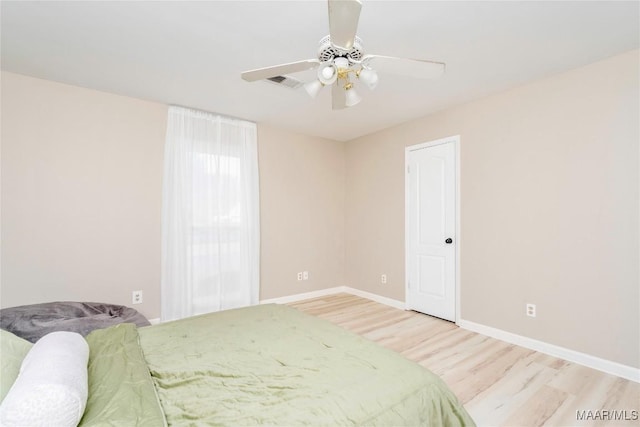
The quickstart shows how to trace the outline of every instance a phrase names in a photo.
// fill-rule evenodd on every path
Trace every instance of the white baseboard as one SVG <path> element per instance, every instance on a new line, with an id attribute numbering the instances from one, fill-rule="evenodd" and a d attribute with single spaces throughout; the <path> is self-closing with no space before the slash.
<path id="1" fill-rule="evenodd" d="M 406 306 L 404 302 L 375 294 L 357 289 L 348 287 L 344 287 L 346 288 L 343 292 L 371 300 L 397 309 L 406 310 Z"/>
<path id="2" fill-rule="evenodd" d="M 259 304 L 268 304 L 272 303 L 279 304 L 284 304 L 336 294 L 341 293 L 347 293 L 374 301 L 385 305 L 404 310 L 405 308 L 405 303 L 400 301 L 356 289 L 346 286 L 339 286 L 315 291 L 262 300 L 260 300 Z M 161 318 L 155 318 L 148 320 L 153 325 L 161 323 Z"/>
<path id="3" fill-rule="evenodd" d="M 519 335 L 499 329 L 487 326 L 466 320 L 461 319 L 456 323 L 462 328 L 475 332 L 513 344 L 585 366 L 610 374 L 636 382 L 640 382 L 640 369 L 618 363 L 587 354 Z"/>
<path id="4" fill-rule="evenodd" d="M 340 293 L 346 293 L 368 299 L 385 305 L 404 310 L 405 308 L 405 303 L 397 300 L 381 296 L 346 286 L 339 286 L 336 287 L 310 292 L 291 295 L 283 297 L 261 300 L 260 304 L 274 303 L 283 304 L 330 295 Z"/>
<path id="5" fill-rule="evenodd" d="M 280 297 L 263 300 L 260 301 L 260 304 L 267 304 L 272 303 L 279 304 L 283 304 L 300 301 L 302 300 L 315 298 L 334 294 L 347 292 L 347 287 L 343 286 L 336 287 L 303 293 Z"/>

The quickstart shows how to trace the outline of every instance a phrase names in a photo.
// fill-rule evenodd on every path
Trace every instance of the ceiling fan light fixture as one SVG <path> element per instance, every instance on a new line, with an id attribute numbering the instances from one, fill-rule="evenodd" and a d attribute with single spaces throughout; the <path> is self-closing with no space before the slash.
<path id="1" fill-rule="evenodd" d="M 361 81 L 371 90 L 376 89 L 379 79 L 376 71 L 372 69 L 366 68 L 362 68 L 357 74 L 358 79 Z"/>
<path id="2" fill-rule="evenodd" d="M 445 71 L 445 63 L 421 59 L 415 59 L 369 54 L 364 54 L 361 40 L 357 35 L 362 0 L 328 0 L 329 24 L 329 34 L 320 40 L 316 58 L 309 59 L 241 72 L 242 79 L 249 82 L 265 80 L 296 88 L 303 84 L 286 75 L 314 69 L 317 74 L 315 81 L 304 84 L 306 92 L 314 99 L 324 86 L 331 86 L 332 109 L 337 110 L 358 104 L 361 100 L 360 95 L 353 89 L 356 78 L 371 91 L 377 87 L 379 78 L 376 70 L 405 77 L 418 79 L 438 77 Z M 297 83 L 292 85 L 284 83 L 290 81 Z"/>
<path id="3" fill-rule="evenodd" d="M 337 79 L 338 75 L 338 71 L 335 65 L 331 63 L 325 63 L 320 66 L 317 73 L 318 79 L 323 85 L 329 85 L 334 83 Z"/>
<path id="4" fill-rule="evenodd" d="M 355 105 L 359 103 L 362 99 L 358 93 L 355 90 L 352 83 L 348 83 L 344 88 L 346 97 L 345 104 L 348 108 Z"/>
<path id="5" fill-rule="evenodd" d="M 311 98 L 315 98 L 324 86 L 324 84 L 319 80 L 315 80 L 313 81 L 305 84 L 304 87 L 306 91 L 309 95 Z"/>

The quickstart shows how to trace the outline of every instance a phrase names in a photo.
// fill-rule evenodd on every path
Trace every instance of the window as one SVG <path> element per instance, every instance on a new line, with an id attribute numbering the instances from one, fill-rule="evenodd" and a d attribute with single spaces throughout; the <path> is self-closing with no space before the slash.
<path id="1" fill-rule="evenodd" d="M 258 303 L 259 277 L 259 210 L 256 127 L 253 123 L 229 119 L 211 114 L 171 106 L 166 140 L 163 198 L 163 241 L 162 320 L 170 320 L 203 313 Z"/>

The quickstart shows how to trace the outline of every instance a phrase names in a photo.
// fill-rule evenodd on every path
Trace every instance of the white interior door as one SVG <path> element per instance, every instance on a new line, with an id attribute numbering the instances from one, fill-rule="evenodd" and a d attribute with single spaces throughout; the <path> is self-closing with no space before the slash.
<path id="1" fill-rule="evenodd" d="M 455 322 L 456 308 L 456 182 L 456 139 L 448 139 L 407 148 L 406 155 L 407 162 L 406 193 L 406 276 L 407 280 L 406 297 L 407 308 Z"/>

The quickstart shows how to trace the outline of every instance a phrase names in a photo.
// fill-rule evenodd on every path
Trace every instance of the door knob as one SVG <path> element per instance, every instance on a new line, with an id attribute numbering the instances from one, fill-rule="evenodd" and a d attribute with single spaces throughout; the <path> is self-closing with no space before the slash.
<path id="1" fill-rule="evenodd" d="M 450 238 L 447 238 L 445 241 L 445 243 L 450 244 L 454 241 Z"/>

